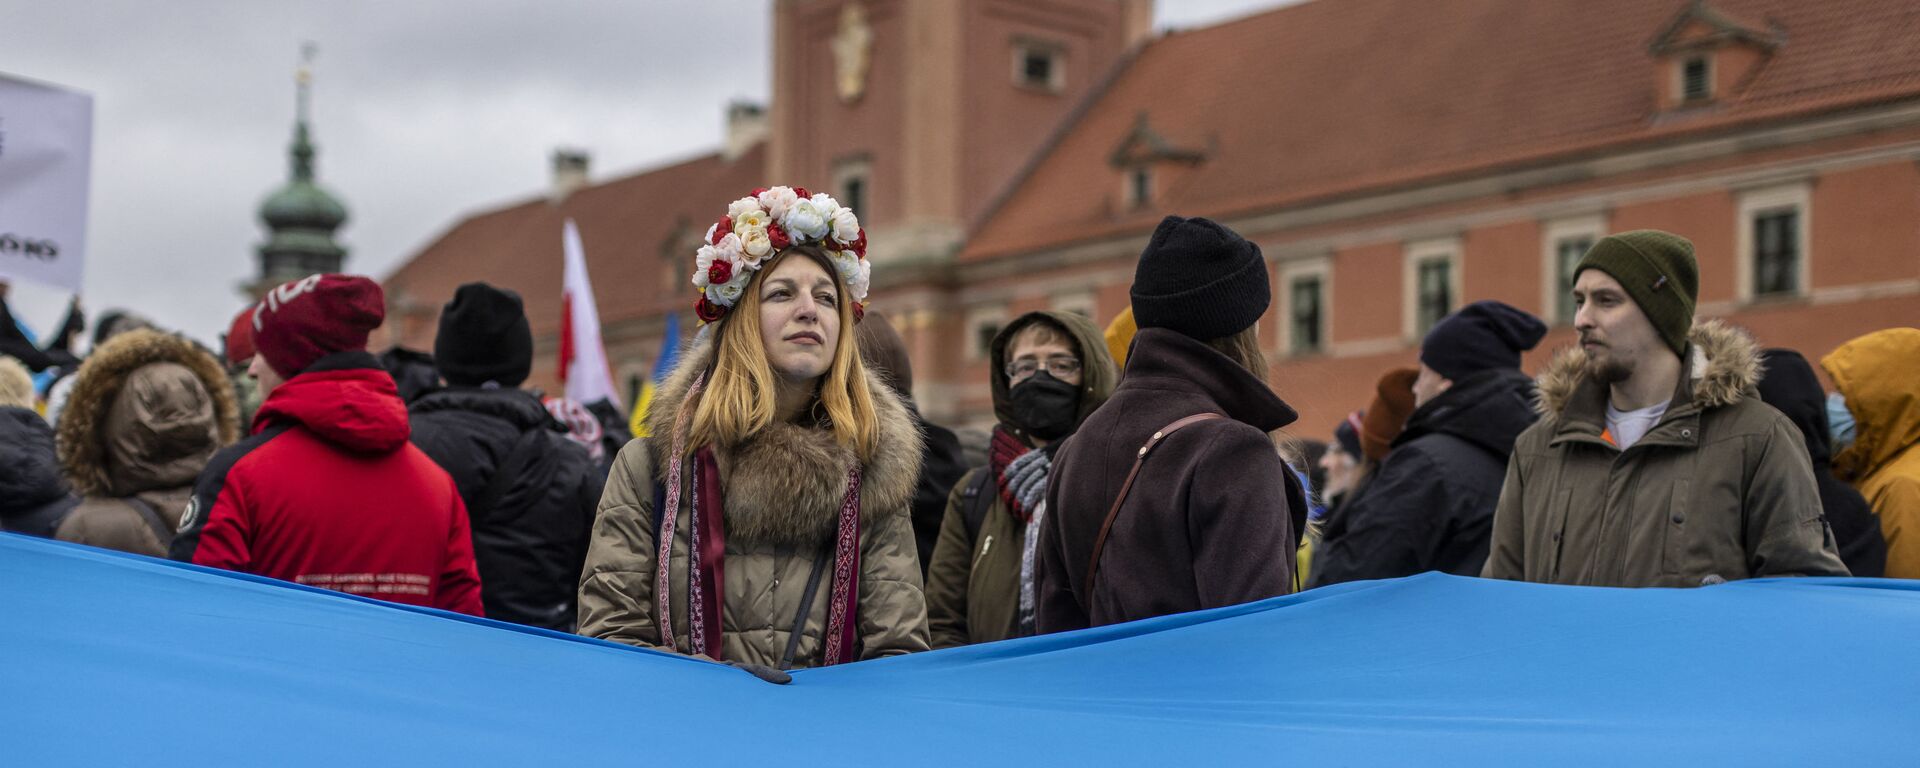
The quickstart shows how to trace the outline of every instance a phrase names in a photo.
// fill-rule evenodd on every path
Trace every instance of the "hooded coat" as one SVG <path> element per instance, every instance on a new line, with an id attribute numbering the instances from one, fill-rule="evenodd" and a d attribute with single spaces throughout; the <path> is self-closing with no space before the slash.
<path id="1" fill-rule="evenodd" d="M 1174 331 L 1146 327 L 1136 335 L 1126 373 L 1110 397 L 1057 452 L 1046 496 L 1048 509 L 1041 536 L 1036 590 L 1038 632 L 1049 633 L 1250 602 L 1293 591 L 1296 531 L 1304 528 L 1306 505 L 1301 482 L 1280 456 L 1269 433 L 1295 421 L 1296 413 L 1263 382 L 1218 351 Z M 1165 438 L 1146 459 L 1111 528 L 1095 585 L 1084 584 L 1096 536 L 1142 446 L 1157 431 L 1180 419 L 1210 411 L 1227 417 L 1195 423 Z"/>
<path id="2" fill-rule="evenodd" d="M 1429 571 L 1478 576 L 1487 557 L 1493 518 L 1515 440 L 1534 420 L 1535 383 L 1517 368 L 1490 369 L 1467 376 L 1412 413 L 1371 482 L 1367 492 L 1334 514 L 1314 555 L 1313 587 L 1366 579 L 1394 578 Z"/>
<path id="3" fill-rule="evenodd" d="M 776 422 L 736 446 L 713 446 L 721 483 L 725 540 L 720 648 L 726 661 L 779 666 L 817 558 L 834 558 L 830 545 L 856 454 L 824 427 Z M 669 566 L 672 648 L 655 617 L 656 501 L 662 497 L 677 408 L 659 408 L 648 412 L 649 437 L 632 440 L 619 452 L 602 498 L 580 585 L 579 634 L 660 650 L 688 649 L 689 526 L 694 462 L 684 462 L 680 512 L 673 521 L 658 521 L 674 535 Z M 859 660 L 927 650 L 926 610 L 909 511 L 920 469 L 921 442 L 906 407 L 884 382 L 870 376 L 867 383 L 879 423 L 879 447 L 862 471 L 860 558 L 856 633 Z M 805 613 L 793 667 L 817 667 L 823 659 L 831 601 L 830 579 L 824 578 Z M 654 403 L 685 403 L 694 379 L 713 365 L 715 333 L 700 335 L 655 395 Z"/>
<path id="4" fill-rule="evenodd" d="M 38 414 L 23 407 L 0 407 L 0 530 L 52 539 L 58 526 L 78 503 L 61 473 L 55 451 L 55 441 L 52 429 Z"/>
<path id="5" fill-rule="evenodd" d="M 1820 361 L 1856 421 L 1856 440 L 1833 458 L 1835 471 L 1841 478 L 1853 483 L 1878 515 L 1887 546 L 1886 576 L 1892 578 L 1920 578 L 1920 384 L 1920 329 L 1900 328 L 1879 331 L 1848 342 Z"/>
<path id="6" fill-rule="evenodd" d="M 238 410 L 228 378 L 216 358 L 179 337 L 144 329 L 117 335 L 92 353 L 79 370 L 57 427 L 59 453 L 64 472 L 83 501 L 59 526 L 57 539 L 164 558 L 188 502 L 194 480 L 217 450 L 238 438 Z M 142 506 L 158 515 L 158 526 Z"/>
<path id="7" fill-rule="evenodd" d="M 604 480 L 602 473 L 583 446 L 571 440 L 534 394 L 519 389 L 459 387 L 430 392 L 411 404 L 412 442 L 449 473 L 467 506 L 487 618 L 562 631 L 573 631 L 577 586 Z M 511 472 L 489 509 L 475 506 L 502 470 Z M 522 438 L 535 442 L 519 466 L 506 466 Z"/>
<path id="8" fill-rule="evenodd" d="M 929 570 L 927 589 L 928 617 L 933 647 L 941 648 L 1006 639 L 1019 635 L 1019 593 L 1024 539 L 1028 523 L 1013 513 L 987 474 L 992 472 L 990 465 L 972 469 L 959 480 L 949 495 Z M 1067 331 L 1083 362 L 1077 427 L 1112 395 L 1118 376 L 1102 334 L 1077 313 L 1044 312 L 1018 319 L 999 332 L 990 344 L 991 389 L 996 416 L 1002 428 L 1033 444 L 1012 414 L 1010 386 L 1004 372 L 1011 339 L 1042 316 Z M 975 529 L 967 522 L 968 505 L 978 503 L 987 506 Z"/>
<path id="9" fill-rule="evenodd" d="M 1798 352 L 1771 348 L 1763 353 L 1764 372 L 1757 388 L 1762 400 L 1777 409 L 1798 428 L 1809 451 L 1823 511 L 1835 537 L 1839 554 L 1852 576 L 1879 577 L 1885 573 L 1887 550 L 1879 520 L 1866 500 L 1858 491 L 1834 475 L 1831 463 L 1831 434 L 1827 415 L 1825 394 L 1811 366 Z"/>
<path id="10" fill-rule="evenodd" d="M 252 436 L 218 452 L 195 481 L 192 498 L 169 553 L 173 559 L 401 603 L 482 616 L 481 588 L 465 506 L 451 477 L 408 440 L 411 423 L 392 379 L 370 353 L 351 351 L 324 356 L 271 391 L 257 413 Z"/>
<path id="11" fill-rule="evenodd" d="M 1539 381 L 1541 419 L 1518 438 L 1495 514 L 1491 551 L 1482 575 L 1494 578 L 1579 585 L 1688 587 L 1761 576 L 1848 576 L 1824 518 L 1807 451 L 1795 425 L 1757 397 L 1758 351 L 1747 334 L 1714 320 L 1693 327 L 1676 390 L 1660 420 L 1636 443 L 1623 452 L 1603 435 L 1609 386 L 1585 374 L 1586 355 L 1576 347 L 1556 355 Z"/>

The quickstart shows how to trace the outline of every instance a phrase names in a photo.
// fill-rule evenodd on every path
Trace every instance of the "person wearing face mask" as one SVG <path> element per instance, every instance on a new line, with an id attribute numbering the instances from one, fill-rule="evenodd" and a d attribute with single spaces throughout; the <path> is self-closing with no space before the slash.
<path id="1" fill-rule="evenodd" d="M 1908 327 L 1884 329 L 1850 340 L 1819 361 L 1835 388 L 1834 406 L 1848 418 L 1850 438 L 1835 448 L 1832 462 L 1836 476 L 1853 484 L 1878 515 L 1887 548 L 1885 577 L 1911 579 L 1920 578 L 1920 385 L 1916 385 L 1916 374 L 1920 374 L 1920 329 Z"/>
<path id="2" fill-rule="evenodd" d="M 828 196 L 782 185 L 734 201 L 695 256 L 698 315 L 707 326 L 658 389 L 647 417 L 648 437 L 631 441 L 619 452 L 598 511 L 578 598 L 580 635 L 735 664 L 770 682 L 787 682 L 783 669 L 832 665 L 927 650 L 926 609 L 909 513 L 922 463 L 922 438 L 906 405 L 881 376 L 869 374 L 854 338 L 871 279 L 864 234 L 852 212 Z"/>
<path id="3" fill-rule="evenodd" d="M 991 342 L 991 384 L 998 424 L 993 430 L 989 463 L 964 475 L 950 496 L 929 569 L 927 592 L 929 625 L 934 648 L 949 647 L 1034 635 L 1034 559 L 1052 456 L 1061 444 L 1112 393 L 1117 375 L 1101 332 L 1076 313 L 1030 312 L 1009 323 Z"/>

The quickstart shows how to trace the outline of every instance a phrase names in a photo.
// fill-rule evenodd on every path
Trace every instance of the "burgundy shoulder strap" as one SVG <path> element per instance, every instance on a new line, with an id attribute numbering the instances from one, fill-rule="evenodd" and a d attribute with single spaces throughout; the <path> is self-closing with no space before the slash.
<path id="1" fill-rule="evenodd" d="M 1101 556 L 1112 526 L 1120 509 L 1127 497 L 1145 458 L 1165 438 L 1191 424 L 1225 417 L 1218 413 L 1201 413 L 1177 420 L 1155 432 L 1139 450 L 1136 459 L 1100 528 L 1091 553 L 1083 589 L 1086 601 L 1090 604 Z"/>

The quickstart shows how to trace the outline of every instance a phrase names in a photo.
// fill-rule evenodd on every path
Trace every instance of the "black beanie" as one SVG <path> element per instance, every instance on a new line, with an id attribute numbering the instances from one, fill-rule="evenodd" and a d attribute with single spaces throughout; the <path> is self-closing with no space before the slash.
<path id="1" fill-rule="evenodd" d="M 1353 411 L 1334 430 L 1335 444 L 1339 449 L 1347 454 L 1356 462 L 1365 460 L 1360 435 L 1362 424 L 1363 411 Z"/>
<path id="2" fill-rule="evenodd" d="M 519 295 L 513 291 L 498 289 L 480 281 L 459 286 L 452 300 L 442 310 L 433 354 L 443 377 L 451 386 L 479 386 L 491 380 L 504 387 L 518 387 L 531 372 L 533 350 L 530 329 Z"/>
<path id="3" fill-rule="evenodd" d="M 1208 219 L 1167 216 L 1155 230 L 1140 257 L 1131 291 L 1131 305 L 1138 328 L 1166 328 L 1202 342 L 1230 336 L 1254 325 L 1267 309 L 1270 301 L 1270 287 L 1266 264 L 1259 248 L 1231 230 Z"/>
<path id="4" fill-rule="evenodd" d="M 1449 380 L 1457 380 L 1482 370 L 1520 367 L 1522 352 L 1533 349 L 1547 333 L 1546 325 L 1535 316 L 1499 301 L 1484 300 L 1475 302 L 1444 318 L 1434 326 L 1423 341 L 1420 362 Z"/>

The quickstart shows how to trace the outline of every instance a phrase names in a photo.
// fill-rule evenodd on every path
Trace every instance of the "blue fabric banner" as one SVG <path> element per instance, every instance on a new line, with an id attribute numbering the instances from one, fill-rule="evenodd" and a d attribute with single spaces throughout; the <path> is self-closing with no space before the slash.
<path id="1" fill-rule="evenodd" d="M 1912 765 L 1920 756 L 1920 582 L 1834 579 L 1760 580 L 1689 590 L 1569 588 L 1431 575 L 1345 585 L 1243 606 L 1077 632 L 795 673 L 790 686 L 768 685 L 741 671 L 686 658 L 73 545 L 0 534 L 0 750 L 7 765 L 763 765 L 1212 765 L 1216 764 L 1391 765 Z"/>

